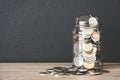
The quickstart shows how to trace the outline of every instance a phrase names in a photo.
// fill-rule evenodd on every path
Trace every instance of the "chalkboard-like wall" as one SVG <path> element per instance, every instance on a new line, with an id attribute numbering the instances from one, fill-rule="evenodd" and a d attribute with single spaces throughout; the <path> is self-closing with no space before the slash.
<path id="1" fill-rule="evenodd" d="M 101 23 L 102 35 L 103 57 L 103 61 L 108 62 L 120 62 L 120 0 L 0 0 L 0 62 L 46 62 L 44 61 L 51 62 L 71 62 L 72 60 L 72 32 L 75 19 L 78 16 L 87 15 L 91 14 L 96 16 L 100 19 Z"/>

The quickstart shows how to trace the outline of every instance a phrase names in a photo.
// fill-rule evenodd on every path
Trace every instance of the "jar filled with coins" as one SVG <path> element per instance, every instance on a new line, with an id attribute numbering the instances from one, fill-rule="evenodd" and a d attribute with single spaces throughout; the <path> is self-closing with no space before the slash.
<path id="1" fill-rule="evenodd" d="M 54 75 L 55 77 L 67 75 L 67 76 L 74 75 L 86 75 L 84 74 L 97 75 L 102 74 L 104 72 L 108 73 L 110 71 L 104 70 L 102 68 L 102 61 L 101 57 L 102 53 L 101 51 L 100 34 L 101 36 L 100 31 L 101 33 L 100 29 L 99 22 L 97 17 L 89 16 L 80 16 L 82 17 L 77 17 L 76 20 L 73 32 L 73 61 L 72 66 L 68 67 L 61 67 L 57 66 L 46 70 L 46 72 L 40 72 L 40 75 L 51 74 L 49 75 Z"/>
<path id="2" fill-rule="evenodd" d="M 82 69 L 87 71 L 90 70 L 100 70 L 102 67 L 101 52 L 100 35 L 100 31 L 98 19 L 97 17 L 89 16 L 80 16 L 82 17 L 77 17 L 76 20 L 73 32 L 73 66 L 77 67 L 82 70 Z"/>

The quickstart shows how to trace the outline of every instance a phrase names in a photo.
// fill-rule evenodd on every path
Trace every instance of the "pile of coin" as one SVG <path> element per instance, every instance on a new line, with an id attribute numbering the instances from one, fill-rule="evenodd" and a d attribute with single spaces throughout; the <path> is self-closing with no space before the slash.
<path id="1" fill-rule="evenodd" d="M 48 69 L 44 72 L 40 72 L 40 75 L 43 76 L 48 75 L 52 75 L 56 77 L 59 76 L 64 76 L 77 75 L 86 75 L 84 74 L 89 75 L 99 75 L 103 73 L 103 72 L 107 72 L 108 74 L 108 71 L 107 70 L 95 69 L 85 69 L 83 66 L 78 68 L 79 67 L 72 67 L 74 66 L 70 67 L 66 68 L 68 67 L 56 67 L 49 69 Z"/>

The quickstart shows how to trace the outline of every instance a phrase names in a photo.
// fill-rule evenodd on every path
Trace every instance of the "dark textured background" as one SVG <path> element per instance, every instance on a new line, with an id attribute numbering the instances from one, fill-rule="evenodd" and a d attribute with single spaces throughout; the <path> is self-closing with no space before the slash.
<path id="1" fill-rule="evenodd" d="M 87 15 L 91 14 L 96 16 L 100 19 L 102 23 L 101 27 L 102 31 L 103 59 L 103 61 L 108 62 L 120 62 L 120 0 L 0 0 L 0 62 L 23 62 L 23 61 L 27 62 L 56 61 L 72 61 L 72 32 L 75 19 L 78 16 Z"/>

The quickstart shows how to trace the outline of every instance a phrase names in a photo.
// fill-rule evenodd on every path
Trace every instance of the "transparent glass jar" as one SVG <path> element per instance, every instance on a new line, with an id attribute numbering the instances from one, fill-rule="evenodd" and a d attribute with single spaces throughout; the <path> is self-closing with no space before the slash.
<path id="1" fill-rule="evenodd" d="M 100 32 L 98 20 L 96 17 L 88 16 L 80 16 L 82 17 L 77 17 L 76 20 L 73 32 L 73 66 L 77 67 L 81 69 L 101 69 L 102 67 L 101 51 L 100 38 Z"/>

